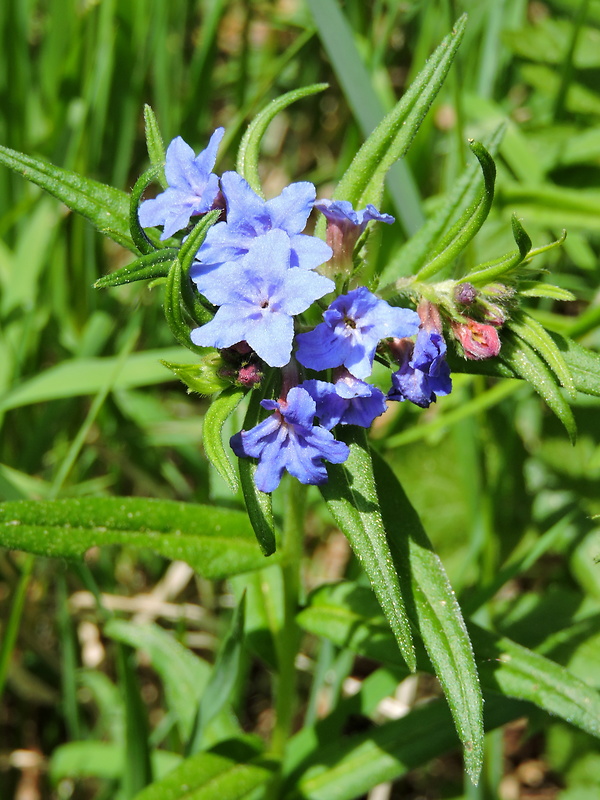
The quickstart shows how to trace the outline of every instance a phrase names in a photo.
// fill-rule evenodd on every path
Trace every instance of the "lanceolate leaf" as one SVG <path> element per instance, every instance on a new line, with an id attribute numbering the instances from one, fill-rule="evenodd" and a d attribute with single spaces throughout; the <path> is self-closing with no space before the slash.
<path id="1" fill-rule="evenodd" d="M 140 201 L 143 194 L 147 187 L 164 171 L 162 165 L 153 165 L 144 172 L 137 180 L 130 196 L 129 217 L 130 233 L 135 244 L 140 253 L 147 254 L 154 252 L 157 248 L 141 226 L 138 214 Z"/>
<path id="2" fill-rule="evenodd" d="M 466 23 L 464 14 L 456 23 L 454 31 L 443 40 L 398 104 L 382 121 L 363 145 L 353 160 L 334 193 L 334 198 L 348 200 L 356 207 L 364 206 L 368 201 L 378 204 L 382 195 L 385 176 L 390 167 L 406 153 L 424 117 L 441 87 L 460 44 Z"/>
<path id="3" fill-rule="evenodd" d="M 192 731 L 195 715 L 195 706 L 200 699 L 209 678 L 211 668 L 209 664 L 201 659 L 177 641 L 174 636 L 156 624 L 142 624 L 119 619 L 111 619 L 104 626 L 102 634 L 147 654 L 152 666 L 160 677 L 165 693 L 167 709 L 176 714 L 182 739 L 187 740 Z"/>
<path id="4" fill-rule="evenodd" d="M 94 288 L 106 288 L 118 286 L 140 280 L 152 280 L 167 276 L 170 266 L 176 257 L 178 252 L 176 248 L 164 248 L 142 256 L 129 264 L 113 272 L 98 279 L 94 284 Z"/>
<path id="5" fill-rule="evenodd" d="M 28 156 L 0 145 L 0 162 L 50 193 L 74 211 L 88 219 L 99 231 L 127 249 L 137 252 L 129 231 L 129 196 L 124 192 L 90 179 L 84 178 L 76 173 L 55 166 L 39 159 Z"/>
<path id="6" fill-rule="evenodd" d="M 203 444 L 206 455 L 222 478 L 227 482 L 231 491 L 235 494 L 239 487 L 238 476 L 224 447 L 222 437 L 223 426 L 245 395 L 243 388 L 232 387 L 223 391 L 219 396 L 214 399 L 205 415 L 203 425 Z"/>
<path id="7" fill-rule="evenodd" d="M 245 606 L 245 594 L 243 594 L 234 613 L 228 632 L 222 643 L 205 690 L 197 710 L 194 722 L 194 729 L 188 747 L 188 754 L 197 752 L 201 749 L 206 725 L 228 704 L 239 677 L 244 638 Z"/>
<path id="8" fill-rule="evenodd" d="M 576 437 L 576 424 L 571 410 L 567 402 L 561 393 L 554 376 L 546 364 L 527 342 L 519 338 L 511 331 L 504 330 L 503 335 L 503 344 L 500 356 L 501 360 L 506 364 L 520 377 L 528 381 L 542 397 L 563 424 L 573 442 Z"/>
<path id="9" fill-rule="evenodd" d="M 508 324 L 517 336 L 531 346 L 547 363 L 569 395 L 571 400 L 575 400 L 575 389 L 572 375 L 567 364 L 558 347 L 552 338 L 542 325 L 529 315 L 522 311 L 514 314 Z"/>
<path id="10" fill-rule="evenodd" d="M 459 606 L 442 564 L 431 545 L 418 517 L 391 469 L 381 457 L 373 453 L 374 470 L 383 519 L 395 567 L 401 579 L 402 589 L 410 616 L 416 624 L 449 703 L 457 730 L 465 750 L 465 767 L 475 783 L 481 769 L 483 755 L 483 719 L 481 690 L 472 649 Z"/>
<path id="11" fill-rule="evenodd" d="M 600 396 L 600 355 L 582 346 L 573 340 L 551 331 L 550 335 L 557 345 L 564 359 L 573 378 L 573 382 L 576 390 L 583 393 L 594 396 Z M 514 377 L 527 379 L 525 375 L 521 375 L 510 363 L 509 356 L 504 361 L 497 358 L 475 361 L 465 360 L 449 350 L 448 361 L 452 371 L 466 373 L 487 375 L 493 377 Z M 547 367 L 538 359 L 545 369 L 557 392 L 558 390 Z M 505 340 L 505 333 L 501 331 L 501 339 Z M 508 349 L 503 346 L 502 355 Z"/>
<path id="12" fill-rule="evenodd" d="M 400 275 L 413 275 L 424 264 L 428 254 L 434 252 L 436 243 L 441 240 L 450 222 L 461 208 L 468 208 L 473 206 L 480 188 L 481 177 L 480 164 L 476 159 L 472 159 L 468 167 L 452 188 L 436 213 L 403 245 L 385 268 L 381 276 L 381 282 L 386 283 L 394 280 Z M 496 154 L 506 127 L 502 123 L 486 141 L 486 148 L 492 157 Z"/>
<path id="13" fill-rule="evenodd" d="M 432 260 L 422 267 L 417 274 L 419 280 L 429 279 L 457 258 L 479 230 L 488 216 L 493 201 L 496 172 L 495 164 L 491 156 L 485 148 L 479 142 L 469 141 L 470 147 L 480 163 L 484 179 L 483 188 L 476 204 L 473 208 L 467 208 L 463 214 L 441 241 Z"/>
<path id="14" fill-rule="evenodd" d="M 237 172 L 242 175 L 257 194 L 263 196 L 258 170 L 258 164 L 260 152 L 260 144 L 269 125 L 276 115 L 293 103 L 303 98 L 325 90 L 329 84 L 321 83 L 304 87 L 287 93 L 274 100 L 255 117 L 246 130 L 239 147 L 237 162 Z"/>
<path id="15" fill-rule="evenodd" d="M 483 286 L 507 275 L 514 273 L 515 269 L 523 262 L 530 252 L 532 242 L 530 238 L 516 216 L 514 214 L 511 221 L 513 234 L 518 249 L 502 257 L 478 266 L 475 270 L 467 274 L 463 280 L 473 284 Z"/>
<path id="16" fill-rule="evenodd" d="M 90 547 L 116 544 L 148 548 L 168 558 L 184 560 L 205 578 L 216 579 L 263 567 L 264 560 L 258 549 L 245 513 L 216 507 L 127 497 L 73 499 L 51 502 L 17 501 L 0 504 L 0 546 L 52 557 L 81 558 Z"/>
<path id="17" fill-rule="evenodd" d="M 351 447 L 348 461 L 340 465 L 330 465 L 328 469 L 329 479 L 320 489 L 337 523 L 348 538 L 370 581 L 395 636 L 402 655 L 411 671 L 415 669 L 415 654 L 410 625 L 400 584 L 391 556 L 390 548 L 382 518 L 365 431 L 355 426 L 347 426 L 339 436 Z"/>

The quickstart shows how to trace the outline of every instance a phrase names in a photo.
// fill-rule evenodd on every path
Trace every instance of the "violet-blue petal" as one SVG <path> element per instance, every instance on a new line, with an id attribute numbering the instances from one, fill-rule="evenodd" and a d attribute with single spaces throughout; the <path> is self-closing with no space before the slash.
<path id="1" fill-rule="evenodd" d="M 388 393 L 388 399 L 401 401 L 408 400 L 421 407 L 426 408 L 440 396 L 448 395 L 452 389 L 452 382 L 449 367 L 445 359 L 446 344 L 442 334 L 434 330 L 421 328 L 418 333 L 416 341 L 412 350 L 408 349 L 399 370 L 392 374 L 392 387 Z"/>
<path id="2" fill-rule="evenodd" d="M 313 380 L 304 381 L 301 385 L 313 398 L 316 403 L 316 414 L 322 426 L 329 430 L 339 424 L 352 424 L 368 428 L 376 417 L 381 415 L 386 409 L 385 397 L 379 389 L 348 374 L 346 377 L 338 379 L 335 383 Z"/>
<path id="3" fill-rule="evenodd" d="M 162 241 L 188 225 L 191 216 L 209 211 L 213 206 L 219 191 L 218 177 L 211 172 L 214 166 L 219 145 L 224 133 L 224 128 L 218 128 L 213 134 L 206 149 L 196 157 L 192 148 L 180 137 L 176 137 L 167 148 L 165 170 L 168 185 L 167 189 L 155 198 L 144 201 L 139 208 L 139 219 L 142 227 L 164 226 L 161 236 Z"/>
<path id="4" fill-rule="evenodd" d="M 290 253 L 289 237 L 283 230 L 275 229 L 260 237 L 253 249 L 242 260 L 222 266 L 220 270 L 201 274 L 195 279 L 199 290 L 211 302 L 220 306 L 212 321 L 192 332 L 192 341 L 198 345 L 223 348 L 244 340 L 271 367 L 282 367 L 290 361 L 294 331 L 293 316 L 307 309 L 315 300 L 332 291 L 334 285 L 332 281 L 314 272 L 289 267 Z"/>
<path id="5" fill-rule="evenodd" d="M 336 441 L 331 433 L 320 427 L 312 424 L 316 406 L 309 394 L 300 387 L 294 387 L 289 391 L 285 401 L 263 401 L 263 405 L 270 408 L 276 407 L 273 414 L 250 431 L 242 431 L 231 438 L 231 445 L 236 455 L 258 458 L 259 462 L 255 475 L 255 482 L 260 491 L 270 492 L 277 488 L 285 469 L 303 483 L 320 484 L 327 480 L 327 473 L 323 462 L 324 458 L 334 463 L 341 463 L 347 459 L 350 449 L 343 443 Z"/>
<path id="6" fill-rule="evenodd" d="M 297 358 L 303 365 L 316 370 L 320 370 L 343 365 L 357 378 L 365 378 L 370 374 L 377 344 L 382 339 L 392 337 L 407 337 L 417 332 L 420 321 L 416 312 L 402 308 L 393 307 L 373 294 L 365 287 L 360 287 L 335 299 L 324 314 L 324 321 L 311 331 L 297 335 L 298 348 Z"/>
<path id="7" fill-rule="evenodd" d="M 269 215 L 272 227 L 282 229 L 291 235 L 301 232 L 305 227 L 314 203 L 316 193 L 314 185 L 309 182 L 297 182 L 289 185 L 283 189 L 280 195 L 267 201 L 265 207 Z"/>
<path id="8" fill-rule="evenodd" d="M 258 196 L 241 176 L 234 172 L 226 172 L 221 178 L 221 186 L 227 209 L 227 220 L 212 227 L 197 254 L 197 263 L 190 274 L 195 281 L 198 275 L 242 258 L 251 251 L 264 235 L 273 230 L 280 230 L 288 236 L 291 248 L 291 266 L 306 269 L 313 269 L 328 260 L 332 253 L 328 245 L 315 237 L 301 234 L 313 204 L 315 192 L 314 186 L 307 182 L 294 183 L 286 187 L 279 196 L 267 201 Z"/>
<path id="9" fill-rule="evenodd" d="M 394 217 L 388 214 L 378 211 L 374 205 L 369 204 L 363 209 L 355 210 L 350 202 L 342 200 L 333 200 L 323 199 L 315 202 L 314 206 L 320 211 L 329 219 L 341 225 L 346 226 L 350 225 L 358 227 L 363 231 L 369 221 L 378 221 L 390 224 L 395 221 Z"/>

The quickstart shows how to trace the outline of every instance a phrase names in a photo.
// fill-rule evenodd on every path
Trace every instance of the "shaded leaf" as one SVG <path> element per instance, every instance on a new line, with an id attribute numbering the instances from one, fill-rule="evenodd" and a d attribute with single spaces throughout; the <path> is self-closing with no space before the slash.
<path id="1" fill-rule="evenodd" d="M 220 744 L 214 751 L 197 754 L 186 759 L 162 780 L 148 787 L 136 796 L 134 800 L 243 800 L 250 799 L 251 793 L 270 780 L 276 767 L 275 761 L 256 755 L 256 750 L 240 739 Z"/>

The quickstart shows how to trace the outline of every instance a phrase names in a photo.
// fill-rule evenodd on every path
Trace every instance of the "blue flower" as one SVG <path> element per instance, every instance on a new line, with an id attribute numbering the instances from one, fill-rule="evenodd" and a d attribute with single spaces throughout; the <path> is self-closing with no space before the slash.
<path id="1" fill-rule="evenodd" d="M 345 370 L 334 383 L 317 380 L 305 380 L 301 385 L 316 402 L 316 415 L 322 426 L 329 430 L 338 424 L 352 424 L 368 428 L 376 417 L 384 413 L 387 407 L 383 392 L 376 387 L 357 379 Z"/>
<path id="2" fill-rule="evenodd" d="M 399 370 L 392 374 L 392 387 L 388 393 L 388 399 L 401 401 L 408 400 L 425 409 L 440 396 L 445 396 L 451 392 L 452 384 L 449 367 L 445 359 L 446 343 L 441 333 L 423 327 L 419 330 L 415 343 L 407 342 L 403 343 L 402 362 Z"/>
<path id="3" fill-rule="evenodd" d="M 323 213 L 327 219 L 326 238 L 327 244 L 331 247 L 333 255 L 323 273 L 333 276 L 341 274 L 351 275 L 353 268 L 353 255 L 355 247 L 360 236 L 369 221 L 380 221 L 390 224 L 394 222 L 394 218 L 390 215 L 380 212 L 371 204 L 360 210 L 355 210 L 349 201 L 337 201 L 325 199 L 314 202 L 315 207 Z"/>
<path id="4" fill-rule="evenodd" d="M 371 204 L 367 204 L 366 208 L 359 210 L 355 210 L 350 202 L 342 200 L 335 200 L 323 199 L 315 202 L 314 206 L 325 215 L 328 220 L 335 223 L 340 227 L 348 230 L 353 229 L 358 229 L 359 233 L 363 231 L 369 221 L 378 221 L 391 224 L 395 221 L 394 217 L 388 214 L 380 212 Z"/>
<path id="5" fill-rule="evenodd" d="M 139 220 L 142 227 L 165 226 L 159 239 L 164 240 L 186 227 L 192 215 L 205 213 L 212 209 L 219 193 L 219 178 L 212 172 L 215 162 L 219 145 L 224 134 L 224 128 L 218 128 L 212 135 L 207 148 L 196 157 L 191 147 L 179 136 L 172 140 L 167 149 L 165 171 L 168 188 L 155 198 L 144 201 L 139 207 Z"/>
<path id="6" fill-rule="evenodd" d="M 221 180 L 222 191 L 226 201 L 227 221 L 218 223 L 210 229 L 197 255 L 197 261 L 193 266 L 190 274 L 194 282 L 205 273 L 223 264 L 235 262 L 250 252 L 265 234 L 272 230 L 282 230 L 289 239 L 291 254 L 290 266 L 313 270 L 331 257 L 331 250 L 323 241 L 313 236 L 302 234 L 313 205 L 315 194 L 315 187 L 309 182 L 293 183 L 286 187 L 279 196 L 267 201 L 258 196 L 241 176 L 234 172 L 225 172 Z"/>
<path id="7" fill-rule="evenodd" d="M 279 484 L 285 469 L 302 483 L 319 485 L 327 482 L 327 473 L 322 460 L 326 459 L 333 463 L 342 463 L 348 458 L 349 448 L 344 443 L 336 441 L 331 433 L 324 428 L 313 424 L 315 413 L 315 402 L 303 388 L 295 387 L 290 389 L 285 400 L 263 400 L 260 405 L 275 412 L 249 431 L 242 431 L 232 437 L 229 443 L 237 456 L 258 458 L 259 462 L 254 478 L 257 488 L 264 492 L 272 492 Z"/>
<path id="8" fill-rule="evenodd" d="M 240 261 L 230 264 L 227 269 L 207 273 L 197 277 L 198 289 L 210 302 L 220 307 L 211 321 L 191 332 L 191 339 L 196 345 L 226 348 L 244 340 L 271 367 L 282 367 L 290 361 L 294 331 L 293 316 L 304 312 L 315 300 L 334 290 L 334 284 L 329 279 L 314 272 L 290 266 L 291 254 L 289 237 L 284 231 L 275 229 L 260 237 L 250 252 Z"/>
<path id="9" fill-rule="evenodd" d="M 324 321 L 311 331 L 297 335 L 298 348 L 297 358 L 304 366 L 317 370 L 327 369 L 344 365 L 353 376 L 363 379 L 371 373 L 375 351 L 380 340 L 389 337 L 407 337 L 416 333 L 419 325 L 419 318 L 415 311 L 390 306 L 387 302 L 377 297 L 364 287 L 360 287 L 335 299 L 324 314 Z"/>

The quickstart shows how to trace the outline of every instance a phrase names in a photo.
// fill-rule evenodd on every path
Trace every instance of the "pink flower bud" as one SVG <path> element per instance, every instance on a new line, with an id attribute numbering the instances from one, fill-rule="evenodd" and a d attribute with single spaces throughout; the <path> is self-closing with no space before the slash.
<path id="1" fill-rule="evenodd" d="M 462 346 L 466 358 L 473 360 L 480 360 L 497 356 L 500 350 L 501 344 L 497 330 L 491 325 L 480 323 L 468 318 L 466 323 L 451 322 L 453 333 Z"/>

